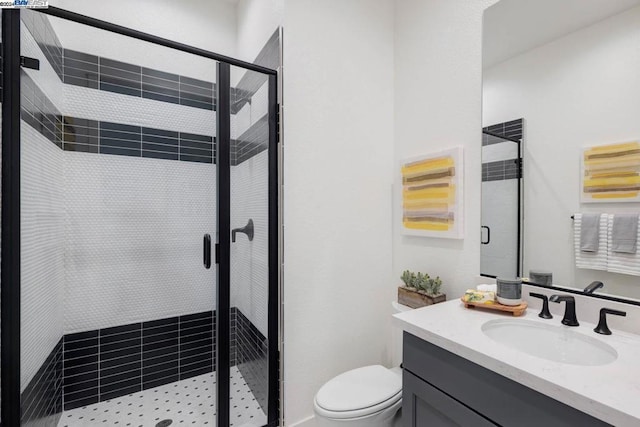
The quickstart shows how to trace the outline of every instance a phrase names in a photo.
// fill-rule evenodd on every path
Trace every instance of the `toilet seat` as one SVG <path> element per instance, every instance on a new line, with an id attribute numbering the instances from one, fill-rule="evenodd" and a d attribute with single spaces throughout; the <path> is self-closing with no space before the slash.
<path id="1" fill-rule="evenodd" d="M 371 407 L 348 411 L 332 411 L 322 408 L 315 400 L 315 410 L 317 414 L 323 417 L 331 419 L 339 419 L 341 420 L 354 419 L 366 417 L 385 410 L 391 407 L 401 401 L 402 392 L 399 392 L 394 398 Z"/>
<path id="2" fill-rule="evenodd" d="M 402 394 L 402 379 L 398 373 L 379 365 L 374 365 L 352 370 L 339 375 L 328 382 L 318 391 L 314 400 L 315 411 L 323 417 L 334 419 L 350 419 L 363 417 L 377 413 L 393 406 L 401 400 Z"/>

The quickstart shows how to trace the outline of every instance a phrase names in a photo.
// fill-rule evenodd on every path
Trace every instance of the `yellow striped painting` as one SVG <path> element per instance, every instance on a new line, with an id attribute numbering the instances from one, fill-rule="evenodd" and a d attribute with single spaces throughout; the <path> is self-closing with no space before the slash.
<path id="1" fill-rule="evenodd" d="M 625 143 L 592 147 L 584 150 L 582 160 L 582 202 L 636 202 L 640 200 L 640 142 L 630 142 Z"/>
<path id="2" fill-rule="evenodd" d="M 404 162 L 401 166 L 402 192 L 402 220 L 405 231 L 415 231 L 406 234 L 414 234 L 441 237 L 461 238 L 461 221 L 457 199 L 461 184 L 461 148 L 456 148 L 428 156 Z"/>

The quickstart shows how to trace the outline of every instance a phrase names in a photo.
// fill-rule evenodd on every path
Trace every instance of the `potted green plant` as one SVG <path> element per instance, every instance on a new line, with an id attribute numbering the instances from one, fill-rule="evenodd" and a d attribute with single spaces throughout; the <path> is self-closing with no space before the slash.
<path id="1" fill-rule="evenodd" d="M 404 282 L 404 286 L 398 286 L 398 303 L 413 308 L 417 308 L 446 301 L 446 295 L 441 292 L 442 281 L 439 276 L 435 278 L 431 278 L 428 273 L 415 273 L 405 269 L 400 278 Z"/>

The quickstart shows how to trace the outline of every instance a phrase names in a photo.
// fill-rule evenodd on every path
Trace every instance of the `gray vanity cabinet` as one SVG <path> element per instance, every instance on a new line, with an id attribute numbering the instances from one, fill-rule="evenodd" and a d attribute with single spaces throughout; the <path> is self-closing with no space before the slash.
<path id="1" fill-rule="evenodd" d="M 610 425 L 454 354 L 405 332 L 403 352 L 403 427 L 478 426 L 557 427 L 564 426 L 576 427 L 607 426 Z"/>
<path id="2" fill-rule="evenodd" d="M 496 425 L 480 415 L 411 373 L 405 369 L 403 373 L 403 413 L 404 427 L 420 427 L 424 426 L 435 427 L 448 427 L 463 426 L 492 427 Z"/>

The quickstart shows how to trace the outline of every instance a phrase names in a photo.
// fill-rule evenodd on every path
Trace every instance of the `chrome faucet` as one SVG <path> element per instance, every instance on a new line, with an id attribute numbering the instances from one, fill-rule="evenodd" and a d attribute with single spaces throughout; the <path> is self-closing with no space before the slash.
<path id="1" fill-rule="evenodd" d="M 568 326 L 580 326 L 576 316 L 575 305 L 575 300 L 573 296 L 565 295 L 553 295 L 548 299 L 552 302 L 557 303 L 564 302 L 566 303 L 564 316 L 561 323 Z"/>
<path id="2" fill-rule="evenodd" d="M 588 286 L 584 288 L 584 293 L 589 294 L 591 294 L 598 289 L 603 288 L 604 286 L 603 282 L 599 281 L 593 281 L 593 282 L 588 285 Z"/>

